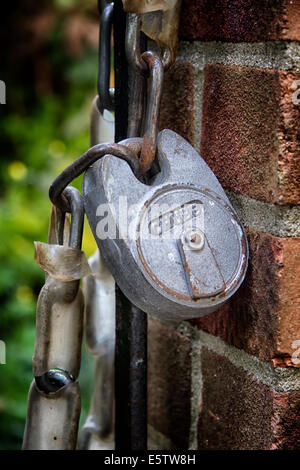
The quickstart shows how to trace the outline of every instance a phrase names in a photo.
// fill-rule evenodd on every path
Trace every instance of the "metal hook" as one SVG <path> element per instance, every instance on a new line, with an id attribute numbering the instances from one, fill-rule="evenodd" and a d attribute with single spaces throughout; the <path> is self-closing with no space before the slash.
<path id="1" fill-rule="evenodd" d="M 126 30 L 126 54 L 128 62 L 138 70 L 142 73 L 147 73 L 148 68 L 144 61 L 143 61 L 140 49 L 141 20 L 141 15 L 133 13 L 129 13 L 127 17 Z M 161 60 L 164 69 L 167 70 L 170 66 L 172 61 L 171 52 L 167 47 L 163 51 Z"/>
<path id="2" fill-rule="evenodd" d="M 150 74 L 147 102 L 146 115 L 145 114 L 143 141 L 140 159 L 140 170 L 141 174 L 146 173 L 150 168 L 154 160 L 156 152 L 156 144 L 158 129 L 158 120 L 162 91 L 164 71 L 162 62 L 159 56 L 152 51 L 147 51 L 142 54 L 142 59 L 148 66 Z"/>

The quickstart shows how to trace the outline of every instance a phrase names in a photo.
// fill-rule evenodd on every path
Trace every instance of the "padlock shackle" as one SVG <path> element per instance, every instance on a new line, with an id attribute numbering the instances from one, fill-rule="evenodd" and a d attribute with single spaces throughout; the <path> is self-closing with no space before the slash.
<path id="1" fill-rule="evenodd" d="M 75 178 L 79 176 L 90 166 L 98 160 L 106 155 L 113 155 L 127 162 L 131 168 L 134 174 L 138 177 L 140 173 L 140 166 L 139 161 L 135 153 L 129 148 L 124 145 L 113 143 L 108 144 L 98 144 L 92 147 L 68 166 L 63 171 L 54 181 L 51 185 L 49 191 L 49 196 L 52 203 L 64 212 L 71 212 L 70 204 L 63 193 L 65 189 Z"/>

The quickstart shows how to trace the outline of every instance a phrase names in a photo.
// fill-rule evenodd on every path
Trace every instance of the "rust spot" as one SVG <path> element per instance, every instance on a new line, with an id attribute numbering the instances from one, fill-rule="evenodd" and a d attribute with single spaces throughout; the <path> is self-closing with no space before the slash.
<path id="1" fill-rule="evenodd" d="M 140 160 L 140 174 L 143 174 L 147 172 L 150 168 L 152 164 L 155 157 L 156 148 L 155 147 L 155 143 L 149 138 L 147 134 L 144 134 L 143 138 L 143 142 L 141 151 Z"/>

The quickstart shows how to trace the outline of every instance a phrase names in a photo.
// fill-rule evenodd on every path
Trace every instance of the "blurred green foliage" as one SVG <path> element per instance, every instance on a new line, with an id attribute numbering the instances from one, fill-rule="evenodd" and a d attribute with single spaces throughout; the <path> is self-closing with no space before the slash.
<path id="1" fill-rule="evenodd" d="M 7 105 L 0 107 L 1 149 L 0 172 L 1 183 L 0 190 L 0 229 L 1 233 L 0 254 L 0 299 L 1 303 L 0 330 L 0 339 L 6 343 L 6 365 L 0 365 L 0 449 L 20 449 L 24 430 L 27 402 L 27 394 L 32 378 L 32 359 L 35 336 L 35 313 L 37 297 L 44 281 L 44 274 L 34 261 L 33 240 L 46 241 L 51 206 L 48 197 L 48 189 L 50 184 L 63 168 L 86 150 L 89 144 L 89 106 L 94 95 L 97 75 L 97 51 L 91 47 L 78 57 L 70 57 L 65 51 L 62 40 L 63 21 L 60 16 L 47 39 L 47 59 L 55 70 L 55 76 L 63 84 L 58 91 L 51 91 L 33 99 L 32 84 L 14 80 L 7 83 Z M 82 360 L 82 367 L 79 379 L 83 396 L 82 422 L 87 412 L 91 381 L 92 362 L 85 353 Z M 95 243 L 86 224 L 83 248 L 88 256 L 94 251 Z M 69 10 L 81 2 L 73 0 L 57 0 L 53 3 L 59 9 Z M 74 184 L 80 188 L 80 179 Z"/>

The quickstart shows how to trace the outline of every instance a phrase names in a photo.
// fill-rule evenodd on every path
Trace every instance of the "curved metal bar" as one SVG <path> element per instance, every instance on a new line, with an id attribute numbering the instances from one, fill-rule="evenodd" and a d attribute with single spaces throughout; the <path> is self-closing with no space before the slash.
<path id="1" fill-rule="evenodd" d="M 143 60 L 140 48 L 141 20 L 141 15 L 133 13 L 129 13 L 127 17 L 126 30 L 126 42 L 125 46 L 127 59 L 130 64 L 142 73 L 146 74 L 148 69 L 147 66 Z M 162 55 L 162 59 L 161 59 L 163 67 L 166 71 L 170 67 L 172 59 L 170 49 L 164 48 Z"/>
<path id="2" fill-rule="evenodd" d="M 100 99 L 99 102 L 101 105 L 102 109 L 100 109 L 101 113 L 104 109 L 111 111 L 114 109 L 114 92 L 110 88 L 111 55 L 111 36 L 113 15 L 114 3 L 112 2 L 107 5 L 102 11 L 100 23 L 99 42 L 99 60 L 98 83 L 98 94 Z"/>
<path id="3" fill-rule="evenodd" d="M 84 219 L 84 210 L 83 199 L 79 191 L 74 187 L 68 186 L 63 193 L 69 203 L 71 211 L 71 223 L 70 228 L 69 247 L 81 250 Z"/>
<path id="4" fill-rule="evenodd" d="M 129 63 L 142 73 L 146 73 L 148 69 L 146 64 L 141 58 L 140 44 L 141 22 L 141 17 L 139 14 L 131 13 L 127 15 L 126 30 L 126 41 L 125 46 L 127 59 Z"/>
<path id="5" fill-rule="evenodd" d="M 61 245 L 63 245 L 64 236 L 64 232 L 65 216 L 66 212 L 71 212 L 71 219 L 69 241 L 69 247 L 78 249 L 79 250 L 81 249 L 83 228 L 84 220 L 84 209 L 83 200 L 81 194 L 75 187 L 69 186 L 63 191 L 63 198 L 67 201 L 68 205 L 69 211 L 64 210 L 64 211 L 57 207 L 56 210 L 57 220 L 58 242 Z"/>
<path id="6" fill-rule="evenodd" d="M 158 55 L 151 51 L 147 51 L 142 54 L 142 58 L 148 66 L 150 71 L 150 76 L 146 112 L 144 124 L 144 129 L 143 142 L 140 159 L 140 171 L 142 175 L 150 169 L 156 154 L 156 142 L 158 130 L 158 120 L 162 89 L 164 72 L 162 62 Z"/>
<path id="7" fill-rule="evenodd" d="M 87 168 L 98 160 L 106 155 L 112 155 L 122 159 L 128 163 L 136 176 L 139 176 L 140 172 L 140 167 L 138 159 L 132 150 L 124 145 L 112 143 L 110 144 L 98 144 L 92 147 L 67 167 L 65 169 L 54 181 L 50 187 L 49 192 L 49 197 L 53 204 L 65 212 L 71 212 L 70 205 L 66 197 L 63 193 L 64 189 L 77 177 L 83 173 Z"/>

